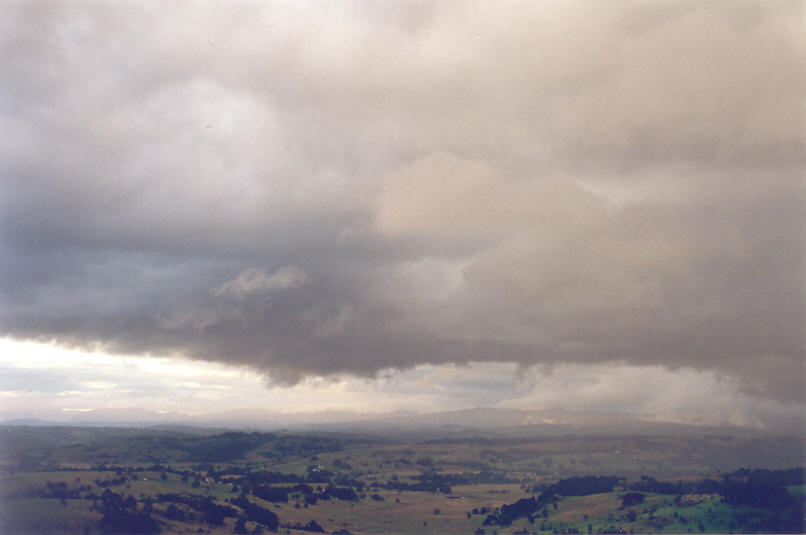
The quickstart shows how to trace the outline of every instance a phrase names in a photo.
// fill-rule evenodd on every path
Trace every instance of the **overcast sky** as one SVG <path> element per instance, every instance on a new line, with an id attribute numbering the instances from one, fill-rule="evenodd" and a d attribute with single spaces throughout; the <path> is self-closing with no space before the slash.
<path id="1" fill-rule="evenodd" d="M 0 325 L 3 341 L 1 400 L 8 407 L 171 406 L 199 412 L 209 406 L 255 406 L 254 400 L 313 411 L 327 408 L 439 410 L 479 405 L 616 409 L 672 418 L 691 413 L 693 400 L 709 406 L 706 421 L 761 424 L 768 417 L 803 413 L 805 328 L 804 2 L 293 2 L 4 3 L 0 11 Z M 198 398 L 198 378 L 212 374 L 248 386 L 252 398 L 210 387 Z M 153 385 L 152 396 L 131 396 L 146 383 Z M 175 372 L 185 379 L 154 381 Z"/>

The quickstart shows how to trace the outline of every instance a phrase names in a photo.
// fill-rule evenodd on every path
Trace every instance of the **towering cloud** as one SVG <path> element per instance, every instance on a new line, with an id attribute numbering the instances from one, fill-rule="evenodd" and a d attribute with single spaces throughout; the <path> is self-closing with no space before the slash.
<path id="1" fill-rule="evenodd" d="M 146 2 L 113 6 L 8 4 L 0 8 L 0 181 L 0 324 L 4 335 L 82 346 L 248 364 L 279 380 L 342 372 L 362 375 L 424 363 L 495 361 L 532 365 L 621 363 L 699 369 L 738 380 L 749 394 L 803 404 L 804 282 L 803 12 L 800 2 L 636 3 L 562 2 L 488 3 L 210 4 L 166 9 Z"/>

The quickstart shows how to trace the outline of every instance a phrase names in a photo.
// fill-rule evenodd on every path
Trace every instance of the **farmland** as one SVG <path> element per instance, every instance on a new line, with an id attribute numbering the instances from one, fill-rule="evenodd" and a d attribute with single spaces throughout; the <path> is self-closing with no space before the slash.
<path id="1" fill-rule="evenodd" d="M 0 426 L 0 530 L 4 533 L 271 533 L 452 533 L 475 534 L 574 533 L 803 532 L 804 487 L 802 463 L 803 442 L 800 438 L 716 435 L 686 436 L 542 436 L 457 438 L 425 433 L 391 437 L 372 433 L 338 432 L 238 432 L 209 429 L 152 429 Z"/>

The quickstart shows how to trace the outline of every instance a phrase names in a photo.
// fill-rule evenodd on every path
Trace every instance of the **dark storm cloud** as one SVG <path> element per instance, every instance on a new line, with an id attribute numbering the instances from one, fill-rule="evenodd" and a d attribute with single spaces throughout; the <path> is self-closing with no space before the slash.
<path id="1" fill-rule="evenodd" d="M 177 353 L 195 358 L 250 364 L 280 379 L 343 371 L 369 375 L 383 368 L 442 362 L 511 361 L 522 365 L 614 361 L 707 369 L 739 377 L 752 394 L 803 401 L 803 33 L 799 3 L 620 4 L 527 2 L 523 4 L 265 5 L 200 4 L 192 9 L 157 9 L 152 5 L 5 5 L 0 26 L 0 110 L 2 197 L 2 327 L 5 335 L 152 354 Z"/>

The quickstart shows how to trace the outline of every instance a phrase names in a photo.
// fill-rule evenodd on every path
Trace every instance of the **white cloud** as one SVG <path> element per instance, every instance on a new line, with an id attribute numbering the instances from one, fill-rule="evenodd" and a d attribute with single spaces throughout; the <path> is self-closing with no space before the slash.
<path id="1" fill-rule="evenodd" d="M 239 273 L 234 279 L 230 280 L 211 290 L 212 294 L 216 297 L 232 297 L 242 300 L 251 295 L 262 292 L 269 292 L 273 290 L 298 288 L 307 282 L 308 278 L 304 271 L 295 266 L 286 266 L 270 274 L 260 268 L 249 268 Z"/>

